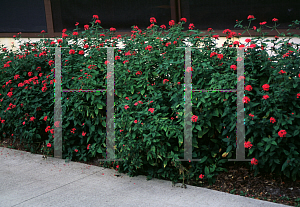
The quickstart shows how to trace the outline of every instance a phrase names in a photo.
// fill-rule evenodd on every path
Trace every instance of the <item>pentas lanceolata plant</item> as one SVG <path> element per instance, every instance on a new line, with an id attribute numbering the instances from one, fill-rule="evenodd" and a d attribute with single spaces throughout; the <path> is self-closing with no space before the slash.
<path id="1" fill-rule="evenodd" d="M 187 69 L 193 71 L 193 89 L 236 89 L 237 53 L 235 47 L 245 48 L 245 76 L 237 77 L 245 82 L 245 115 L 249 114 L 245 121 L 246 129 L 246 137 L 245 148 L 249 148 L 248 156 L 253 155 L 251 163 L 257 172 L 269 163 L 272 171 L 276 168 L 288 175 L 287 171 L 292 172 L 293 179 L 299 167 L 297 150 L 300 146 L 298 126 L 300 126 L 298 110 L 300 93 L 298 84 L 300 76 L 294 77 L 299 67 L 299 50 L 292 47 L 288 40 L 271 40 L 276 55 L 269 57 L 266 51 L 267 47 L 262 38 L 262 23 L 260 29 L 252 28 L 259 33 L 258 37 L 247 39 L 243 42 L 231 39 L 242 36 L 228 29 L 223 31 L 227 36 L 222 48 L 215 48 L 218 35 L 214 34 L 212 28 L 208 29 L 209 35 L 198 37 L 202 32 L 195 30 L 193 24 L 189 24 L 189 30 L 197 33 L 193 35 L 182 34 L 182 25 L 187 21 L 184 17 L 177 25 L 172 19 L 169 23 L 169 34 L 162 34 L 166 29 L 165 25 L 158 26 L 155 17 L 150 18 L 151 25 L 144 32 L 134 25 L 131 37 L 114 36 L 115 28 L 111 28 L 107 34 L 102 28 L 98 16 L 94 15 L 90 26 L 84 24 L 84 31 L 80 34 L 77 21 L 75 31 L 62 30 L 62 37 L 54 40 L 42 40 L 36 44 L 28 43 L 20 46 L 20 54 L 9 52 L 4 48 L 1 59 L 4 66 L 1 74 L 5 82 L 1 90 L 2 111 L 0 115 L 2 124 L 1 133 L 23 134 L 27 142 L 33 146 L 40 142 L 47 142 L 48 152 L 53 150 L 54 127 L 59 125 L 54 122 L 53 84 L 54 80 L 54 49 L 48 49 L 44 47 L 70 47 L 70 49 L 62 49 L 62 89 L 105 89 L 107 84 L 106 80 L 107 51 L 106 47 L 116 47 L 116 42 L 120 40 L 126 45 L 124 49 L 115 49 L 115 90 L 116 156 L 125 160 L 118 165 L 120 171 L 128 171 L 132 176 L 140 170 L 151 169 L 147 171 L 150 177 L 170 177 L 173 181 L 179 178 L 175 170 L 170 164 L 175 159 L 183 158 L 184 104 L 182 100 L 184 93 L 184 48 L 176 51 L 176 47 L 186 47 L 183 41 L 187 36 L 193 47 L 200 46 L 203 50 L 192 49 L 192 67 Z M 236 93 L 205 93 L 193 92 L 192 103 L 197 106 L 193 110 L 192 122 L 193 126 L 193 147 L 193 158 L 199 157 L 204 161 L 188 163 L 189 177 L 205 178 L 210 182 L 215 182 L 214 177 L 225 162 L 224 158 L 231 158 L 235 154 L 236 120 Z M 72 159 L 86 160 L 100 153 L 105 159 L 106 117 L 106 92 L 62 93 L 63 123 L 63 156 Z M 249 15 L 249 26 L 245 28 L 248 32 L 251 23 L 255 18 Z M 242 27 L 241 21 L 235 26 Z M 16 123 L 16 116 L 20 121 Z"/>

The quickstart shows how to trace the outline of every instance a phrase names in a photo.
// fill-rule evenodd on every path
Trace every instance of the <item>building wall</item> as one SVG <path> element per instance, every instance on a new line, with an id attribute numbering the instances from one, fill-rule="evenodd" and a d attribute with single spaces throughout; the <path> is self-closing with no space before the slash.
<path id="1" fill-rule="evenodd" d="M 4 45 L 8 50 L 12 49 L 12 51 L 16 51 L 18 50 L 20 45 L 30 41 L 32 43 L 38 42 L 40 40 L 44 38 L 20 38 L 21 42 L 22 43 L 20 43 L 12 38 L 0 38 L 0 45 Z M 219 40 L 216 40 L 217 46 L 218 47 L 222 47 L 222 44 L 226 41 L 226 37 L 219 37 Z M 236 38 L 233 38 L 233 41 L 239 41 L 246 44 L 245 39 L 249 38 L 252 39 L 249 37 L 241 37 L 240 39 Z M 296 44 L 300 44 L 300 39 L 298 38 L 293 38 L 289 41 L 292 43 Z M 116 46 L 120 48 L 124 47 L 124 45 L 120 40 Z M 265 42 L 268 44 L 268 48 L 269 47 L 273 45 L 269 42 Z M 268 52 L 270 56 L 275 55 L 269 51 Z M 271 37 L 270 37 L 267 39 L 275 39 Z M 50 38 L 51 40 L 55 40 L 55 38 Z M 185 40 L 186 45 L 188 44 L 187 40 L 186 42 Z M 188 45 L 192 46 L 191 44 Z M 69 44 L 71 44 L 70 41 Z M 281 39 L 283 38 L 278 38 Z"/>

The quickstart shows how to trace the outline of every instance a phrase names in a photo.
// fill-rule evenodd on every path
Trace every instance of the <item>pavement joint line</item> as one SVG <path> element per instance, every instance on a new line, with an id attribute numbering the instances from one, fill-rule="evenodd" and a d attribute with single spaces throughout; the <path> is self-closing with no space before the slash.
<path id="1" fill-rule="evenodd" d="M 101 171 L 97 171 L 93 173 L 86 176 L 70 182 L 61 186 L 58 187 L 54 189 L 48 191 L 36 196 L 30 198 L 19 203 L 12 206 L 12 207 L 15 206 L 19 205 L 33 199 L 41 196 L 53 191 L 63 187 L 70 184 L 82 179 L 83 179 L 87 177 L 95 174 Z"/>

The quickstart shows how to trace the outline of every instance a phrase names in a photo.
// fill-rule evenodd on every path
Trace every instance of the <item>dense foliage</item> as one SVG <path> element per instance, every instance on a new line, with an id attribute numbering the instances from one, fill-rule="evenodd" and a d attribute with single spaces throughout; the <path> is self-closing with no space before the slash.
<path id="1" fill-rule="evenodd" d="M 20 46 L 19 51 L 13 52 L 2 47 L 1 59 L 1 80 L 4 85 L 0 88 L 1 110 L 0 133 L 9 136 L 22 135 L 22 139 L 31 146 L 32 153 L 41 143 L 45 143 L 48 153 L 53 153 L 54 123 L 54 72 L 55 50 L 44 47 L 71 47 L 62 51 L 62 89 L 106 89 L 107 81 L 107 49 L 102 47 L 116 47 L 116 42 L 121 40 L 126 48 L 114 49 L 115 103 L 115 129 L 116 157 L 124 160 L 115 164 L 120 172 L 127 172 L 131 175 L 136 175 L 142 171 L 147 172 L 148 177 L 168 177 L 175 181 L 182 179 L 183 174 L 179 175 L 174 164 L 186 167 L 189 178 L 206 179 L 210 182 L 214 182 L 218 171 L 223 171 L 222 165 L 235 157 L 236 144 L 237 94 L 230 92 L 192 92 L 193 113 L 192 127 L 193 133 L 193 160 L 202 158 L 200 162 L 179 162 L 174 159 L 183 159 L 184 149 L 184 91 L 185 53 L 183 47 L 187 47 L 183 40 L 187 37 L 192 46 L 198 46 L 202 49 L 192 49 L 192 81 L 194 90 L 227 89 L 236 89 L 237 79 L 245 79 L 245 117 L 246 141 L 245 145 L 247 158 L 253 159 L 249 165 L 255 169 L 255 175 L 260 171 L 281 173 L 295 180 L 300 174 L 300 157 L 298 152 L 300 147 L 299 131 L 300 121 L 300 94 L 299 45 L 290 43 L 291 38 L 298 35 L 288 34 L 277 34 L 282 40 L 277 37 L 266 40 L 262 29 L 266 23 L 262 22 L 260 28 L 253 28 L 258 35 L 241 42 L 240 35 L 228 29 L 223 31 L 227 36 L 222 48 L 215 47 L 218 37 L 211 28 L 208 29 L 209 35 L 203 35 L 190 24 L 188 28 L 196 33 L 191 35 L 181 31 L 186 20 L 184 17 L 177 25 L 172 19 L 169 23 L 169 34 L 164 34 L 166 25 L 158 26 L 154 17 L 150 19 L 151 24 L 144 33 L 134 25 L 131 37 L 114 36 L 115 28 L 106 31 L 100 26 L 101 22 L 95 14 L 91 26 L 85 25 L 85 31 L 79 33 L 78 27 L 71 32 L 64 29 L 60 38 L 40 40 L 36 43 L 27 43 Z M 62 92 L 63 159 L 88 160 L 99 154 L 106 158 L 106 91 L 102 92 Z M 235 47 L 244 48 L 244 77 L 237 77 L 237 51 Z M 256 19 L 250 14 L 248 27 L 244 27 L 246 33 L 250 28 L 250 22 Z M 273 56 L 268 55 L 268 41 L 272 46 Z M 299 21 L 294 21 L 291 27 L 299 25 Z M 241 20 L 235 26 L 243 28 Z"/>

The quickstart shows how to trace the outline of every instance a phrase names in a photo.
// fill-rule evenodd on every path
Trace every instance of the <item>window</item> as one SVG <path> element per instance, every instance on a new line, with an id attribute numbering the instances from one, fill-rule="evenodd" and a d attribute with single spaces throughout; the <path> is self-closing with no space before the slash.
<path id="1" fill-rule="evenodd" d="M 1 18 L 0 25 L 0 33 L 11 33 L 26 32 L 39 33 L 43 30 L 47 31 L 46 18 L 45 13 L 44 0 L 29 0 L 31 1 L 17 0 L 12 1 L 6 0 L 8 1 L 1 1 L 0 6 L 1 4 L 0 20 Z"/>
<path id="2" fill-rule="evenodd" d="M 76 28 L 74 23 L 79 22 L 80 31 L 84 31 L 84 25 L 91 23 L 93 15 L 98 15 L 101 22 L 101 26 L 106 30 L 112 27 L 116 28 L 116 30 L 122 32 L 126 31 L 130 32 L 133 25 L 137 25 L 142 30 L 146 29 L 150 24 L 150 17 L 155 17 L 157 21 L 158 25 L 165 24 L 166 26 L 171 18 L 170 0 L 155 0 L 141 1 L 137 0 L 133 1 L 116 0 L 104 1 L 91 0 L 87 1 L 77 0 L 54 0 L 56 1 L 51 1 L 52 13 L 53 18 L 54 32 L 60 32 L 65 28 L 70 31 Z"/>
<path id="3" fill-rule="evenodd" d="M 247 19 L 248 15 L 253 15 L 257 19 L 251 22 L 250 27 L 254 26 L 259 27 L 259 23 L 266 21 L 269 26 L 274 25 L 273 18 L 277 18 L 280 25 L 277 29 L 284 29 L 285 32 L 289 27 L 287 26 L 295 20 L 300 20 L 300 1 L 266 0 L 242 0 L 244 1 L 236 0 L 216 0 L 212 1 L 200 0 L 180 0 L 180 9 L 181 13 L 180 16 L 187 18 L 187 22 L 185 25 L 185 30 L 187 30 L 190 23 L 194 24 L 196 29 L 205 30 L 212 28 L 215 30 L 226 30 L 224 29 L 238 30 L 238 28 L 233 28 L 237 20 L 243 20 L 242 25 L 246 27 L 249 23 Z"/>
<path id="4" fill-rule="evenodd" d="M 168 28 L 170 20 L 174 20 L 177 24 L 182 17 L 187 18 L 187 22 L 184 26 L 184 31 L 188 30 L 189 24 L 192 23 L 196 26 L 194 28 L 206 32 L 202 34 L 206 36 L 208 28 L 213 28 L 217 35 L 224 36 L 223 29 L 230 29 L 237 32 L 242 32 L 245 30 L 238 28 L 234 28 L 236 19 L 243 20 L 243 26 L 249 25 L 247 19 L 248 15 L 253 15 L 257 18 L 252 24 L 258 28 L 260 22 L 266 21 L 268 25 L 273 25 L 272 19 L 275 18 L 279 19 L 279 24 L 278 31 L 286 33 L 288 26 L 292 21 L 300 19 L 300 1 L 264 0 L 216 0 L 212 1 L 202 0 L 114 0 L 107 1 L 91 0 L 32 0 L 28 1 L 20 0 L 12 1 L 1 1 L 0 5 L 2 9 L 0 16 L 1 20 L 0 25 L 0 37 L 11 37 L 22 31 L 22 37 L 39 37 L 41 31 L 44 30 L 48 33 L 44 37 L 56 37 L 61 36 L 61 32 L 65 28 L 70 31 L 76 28 L 74 23 L 79 22 L 80 31 L 84 31 L 84 24 L 90 24 L 93 15 L 98 15 L 101 22 L 101 26 L 107 31 L 112 27 L 116 28 L 116 35 L 130 35 L 132 30 L 132 25 L 137 25 L 140 29 L 145 30 L 150 24 L 150 17 L 155 17 L 159 26 L 163 24 Z M 273 36 L 279 34 L 274 30 L 267 29 L 263 30 Z M 299 33 L 299 30 L 293 29 L 289 31 Z M 249 34 L 253 35 L 257 33 L 252 30 Z M 246 32 L 243 36 L 250 36 Z"/>

